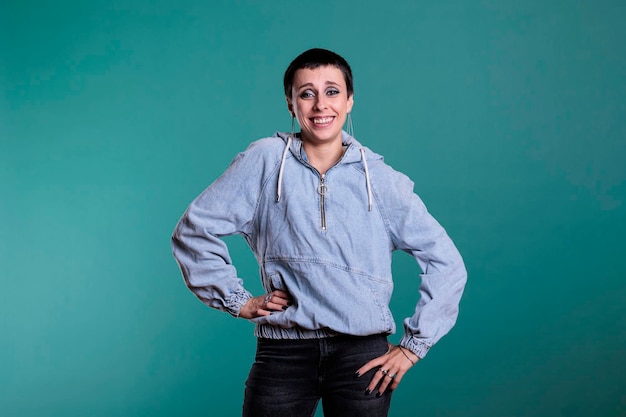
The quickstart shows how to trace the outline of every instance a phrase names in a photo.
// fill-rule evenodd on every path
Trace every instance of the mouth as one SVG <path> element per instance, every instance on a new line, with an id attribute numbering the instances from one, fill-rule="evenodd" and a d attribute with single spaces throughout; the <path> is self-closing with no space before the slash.
<path id="1" fill-rule="evenodd" d="M 332 122 L 335 118 L 334 116 L 330 116 L 328 117 L 319 117 L 313 118 L 311 119 L 314 125 L 318 127 L 324 127 L 332 123 Z"/>

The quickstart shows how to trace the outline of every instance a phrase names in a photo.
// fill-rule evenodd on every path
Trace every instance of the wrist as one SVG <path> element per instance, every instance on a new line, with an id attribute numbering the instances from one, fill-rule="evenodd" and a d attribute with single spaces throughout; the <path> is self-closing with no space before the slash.
<path id="1" fill-rule="evenodd" d="M 419 359 L 413 352 L 407 349 L 402 346 L 398 345 L 398 347 L 404 355 L 408 361 L 409 360 L 412 364 L 413 366 L 416 364 Z"/>

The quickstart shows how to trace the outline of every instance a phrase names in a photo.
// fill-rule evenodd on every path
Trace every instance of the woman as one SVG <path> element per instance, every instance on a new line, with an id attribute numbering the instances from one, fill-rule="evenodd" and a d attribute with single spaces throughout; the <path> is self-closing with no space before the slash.
<path id="1" fill-rule="evenodd" d="M 186 284 L 204 304 L 256 323 L 257 355 L 246 383 L 243 416 L 312 416 L 321 397 L 325 416 L 387 416 L 392 391 L 398 386 L 406 372 L 454 325 L 466 278 L 464 263 L 444 229 L 430 216 L 409 179 L 384 163 L 382 157 L 363 146 L 342 129 L 353 107 L 352 73 L 348 64 L 341 56 L 325 49 L 311 49 L 298 56 L 285 71 L 284 84 L 288 110 L 302 128 L 299 134 L 281 133 L 255 142 L 236 157 L 227 170 L 192 203 L 177 225 L 171 242 Z M 423 272 L 415 314 L 404 321 L 405 332 L 398 346 L 388 345 L 387 338 L 396 328 L 388 306 L 392 291 L 391 263 L 393 250 L 403 250 L 416 258 Z M 220 236 L 242 234 L 257 258 L 266 295 L 253 296 L 243 287 Z"/>

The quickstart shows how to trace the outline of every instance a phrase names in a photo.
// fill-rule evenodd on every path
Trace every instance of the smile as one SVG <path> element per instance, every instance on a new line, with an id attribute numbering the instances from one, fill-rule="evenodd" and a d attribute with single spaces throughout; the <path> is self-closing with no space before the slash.
<path id="1" fill-rule="evenodd" d="M 333 121 L 334 117 L 323 117 L 321 118 L 314 118 L 312 119 L 314 124 L 317 125 L 325 125 L 330 123 Z"/>

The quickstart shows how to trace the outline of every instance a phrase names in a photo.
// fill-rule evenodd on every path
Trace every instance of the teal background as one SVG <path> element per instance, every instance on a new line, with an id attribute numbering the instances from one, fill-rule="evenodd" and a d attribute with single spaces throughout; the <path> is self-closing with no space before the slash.
<path id="1" fill-rule="evenodd" d="M 622 1 L 355 1 L 70 1 L 1 1 L 0 8 L 0 412 L 4 416 L 239 416 L 244 382 L 255 351 L 251 324 L 206 308 L 186 290 L 169 248 L 169 234 L 190 201 L 224 170 L 232 158 L 253 140 L 291 127 L 281 87 L 283 70 L 298 53 L 314 45 L 333 49 L 346 57 L 355 71 L 354 125 L 357 138 L 415 180 L 415 188 L 458 245 L 470 274 L 457 326 L 407 375 L 394 395 L 391 416 L 502 417 L 525 416 L 626 416 L 626 282 L 625 278 L 626 186 L 626 3 Z M 416 264 L 407 255 L 394 256 L 396 287 L 392 306 L 398 323 L 413 310 L 418 282 Z M 241 238 L 228 238 L 235 263 L 249 290 L 260 293 L 256 264 Z"/>

